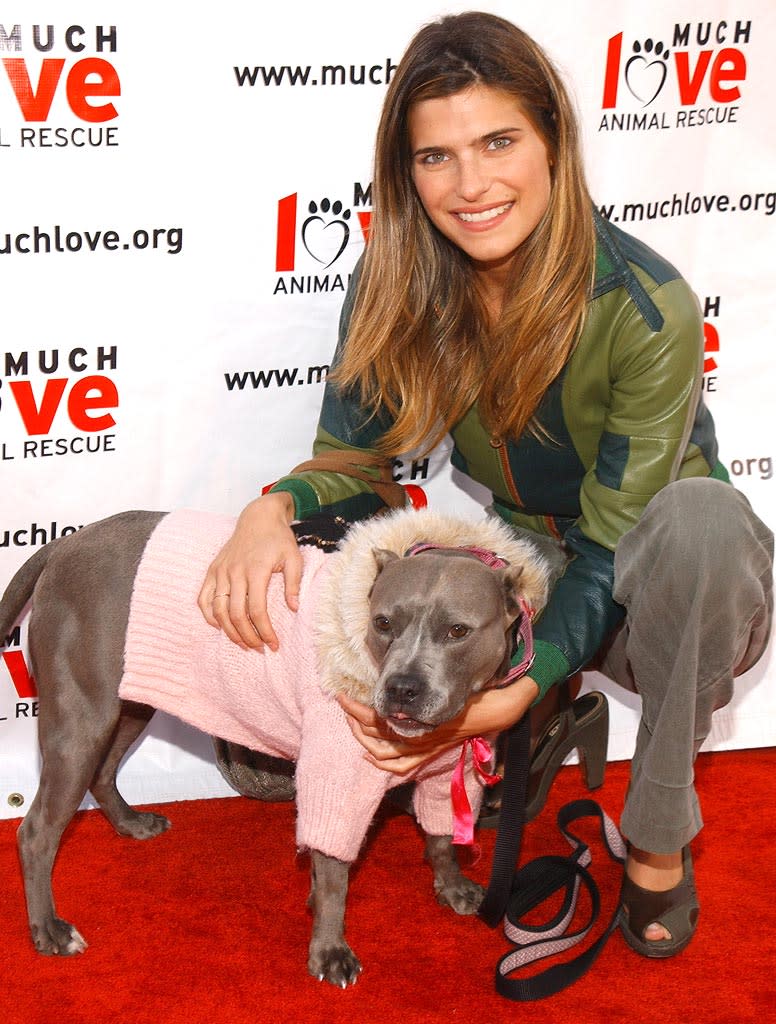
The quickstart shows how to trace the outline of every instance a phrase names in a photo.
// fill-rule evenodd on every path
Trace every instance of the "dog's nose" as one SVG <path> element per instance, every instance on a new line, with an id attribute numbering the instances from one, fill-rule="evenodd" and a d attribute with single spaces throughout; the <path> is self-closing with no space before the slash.
<path id="1" fill-rule="evenodd" d="M 407 674 L 397 674 L 390 677 L 386 684 L 386 692 L 389 699 L 394 705 L 399 706 L 411 705 L 416 699 L 421 691 L 422 685 L 419 679 L 415 676 Z"/>

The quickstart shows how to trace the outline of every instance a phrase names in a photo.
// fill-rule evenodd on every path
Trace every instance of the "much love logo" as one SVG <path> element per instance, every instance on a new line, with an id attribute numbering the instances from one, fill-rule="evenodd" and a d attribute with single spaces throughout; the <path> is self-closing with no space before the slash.
<path id="1" fill-rule="evenodd" d="M 607 43 L 602 108 L 608 110 L 617 107 L 621 96 L 621 83 L 643 108 L 652 104 L 668 85 L 673 85 L 680 106 L 710 101 L 724 105 L 738 100 L 747 74 L 747 62 L 741 46 L 749 42 L 752 22 L 737 22 L 733 27 L 722 21 L 716 24 L 710 22 L 696 25 L 674 25 L 671 45 L 654 35 L 634 40 L 628 49 L 624 42 L 624 34 L 620 32 L 610 37 Z M 699 48 L 694 54 L 690 48 L 694 41 Z"/>
<path id="2" fill-rule="evenodd" d="M 0 73 L 0 110 L 7 108 L 22 118 L 22 125 L 12 127 L 0 141 L 2 147 L 17 146 L 30 149 L 46 149 L 71 145 L 81 150 L 84 146 L 118 146 L 116 119 L 120 115 L 115 101 L 121 96 L 121 83 L 114 63 L 102 56 L 86 56 L 90 33 L 80 25 L 71 25 L 62 30 L 52 26 L 14 24 L 10 29 L 0 23 L 0 53 L 12 54 L 1 59 L 4 74 Z M 97 52 L 115 53 L 117 48 L 117 26 L 98 26 L 93 30 L 94 46 Z M 65 56 L 53 55 L 62 50 Z"/>

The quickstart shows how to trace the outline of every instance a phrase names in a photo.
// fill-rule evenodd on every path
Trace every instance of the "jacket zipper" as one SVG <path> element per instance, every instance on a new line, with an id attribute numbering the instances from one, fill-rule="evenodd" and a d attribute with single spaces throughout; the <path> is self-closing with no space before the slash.
<path id="1" fill-rule="evenodd" d="M 510 498 L 517 507 L 524 508 L 524 503 L 517 488 L 510 465 L 508 456 L 507 447 L 503 440 L 495 437 L 490 437 L 490 445 L 497 451 L 503 475 Z"/>
<path id="2" fill-rule="evenodd" d="M 524 508 L 524 503 L 516 486 L 509 461 L 506 445 L 500 438 L 490 437 L 489 442 L 492 447 L 497 450 L 503 474 L 511 500 L 517 507 Z M 547 528 L 548 534 L 558 540 L 563 539 L 552 516 L 547 515 L 542 517 Z"/>

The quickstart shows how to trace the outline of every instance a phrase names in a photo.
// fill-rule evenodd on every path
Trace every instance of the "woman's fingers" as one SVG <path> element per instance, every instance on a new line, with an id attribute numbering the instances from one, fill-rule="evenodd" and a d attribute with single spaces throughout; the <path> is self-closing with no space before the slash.
<path id="1" fill-rule="evenodd" d="M 399 738 L 388 739 L 371 733 L 377 731 L 372 727 L 365 727 L 357 720 L 348 715 L 348 723 L 355 737 L 365 749 L 366 759 L 376 767 L 392 774 L 406 775 L 434 755 L 427 752 L 415 752 Z"/>
<path id="2" fill-rule="evenodd" d="M 277 651 L 278 641 L 268 607 L 268 590 L 272 574 L 283 572 L 285 600 L 292 612 L 298 610 L 298 599 L 302 570 L 302 559 L 293 533 L 288 524 L 293 509 L 287 494 L 266 495 L 247 506 L 238 520 L 233 534 L 213 561 L 206 574 L 198 598 L 198 605 L 207 622 L 212 626 L 222 629 L 229 639 L 242 647 L 260 650 L 265 646 Z"/>
<path id="3" fill-rule="evenodd" d="M 387 727 L 384 719 L 379 718 L 374 708 L 350 697 L 343 693 L 338 693 L 336 697 L 337 701 L 349 717 L 357 721 L 361 726 L 379 730 L 379 729 L 386 730 Z"/>

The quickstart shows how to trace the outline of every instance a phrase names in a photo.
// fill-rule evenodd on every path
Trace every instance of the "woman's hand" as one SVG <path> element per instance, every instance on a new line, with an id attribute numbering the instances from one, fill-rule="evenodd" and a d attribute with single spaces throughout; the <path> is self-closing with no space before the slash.
<path id="1" fill-rule="evenodd" d="M 288 493 L 278 492 L 265 495 L 251 502 L 240 515 L 233 534 L 209 567 L 198 598 L 199 608 L 209 624 L 224 631 L 229 638 L 240 646 L 262 650 L 265 643 L 271 650 L 278 650 L 278 640 L 267 611 L 267 590 L 272 573 L 283 572 L 285 599 L 291 611 L 297 611 L 302 562 L 294 534 L 289 527 L 294 515 L 293 499 Z"/>
<path id="2" fill-rule="evenodd" d="M 485 690 L 473 695 L 455 718 L 420 736 L 408 738 L 398 736 L 382 718 L 370 707 L 340 694 L 337 698 L 346 714 L 352 733 L 366 750 L 367 759 L 378 768 L 399 775 L 405 775 L 446 750 L 459 745 L 467 738 L 501 732 L 517 722 L 529 708 L 540 692 L 537 685 L 529 676 L 525 676 L 501 690 Z"/>

